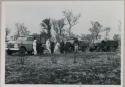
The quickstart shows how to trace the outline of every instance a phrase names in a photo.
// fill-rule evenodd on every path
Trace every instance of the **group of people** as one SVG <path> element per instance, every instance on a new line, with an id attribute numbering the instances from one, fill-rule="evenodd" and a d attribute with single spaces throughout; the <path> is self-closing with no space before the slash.
<path id="1" fill-rule="evenodd" d="M 60 43 L 58 42 L 55 43 L 49 39 L 46 41 L 46 49 L 50 52 L 48 53 L 54 54 L 52 53 L 60 54 Z"/>
<path id="2" fill-rule="evenodd" d="M 49 39 L 46 41 L 46 42 L 45 46 L 47 47 L 45 47 L 47 51 L 51 54 L 54 54 L 52 53 L 57 54 L 70 52 L 78 52 L 78 41 L 74 41 L 74 43 L 72 44 L 69 42 L 64 42 L 62 39 L 59 43 L 58 41 L 55 42 Z M 38 52 L 37 51 L 37 41 L 38 40 L 34 39 L 33 44 L 33 50 L 35 56 Z M 39 50 L 39 47 L 38 48 Z"/>

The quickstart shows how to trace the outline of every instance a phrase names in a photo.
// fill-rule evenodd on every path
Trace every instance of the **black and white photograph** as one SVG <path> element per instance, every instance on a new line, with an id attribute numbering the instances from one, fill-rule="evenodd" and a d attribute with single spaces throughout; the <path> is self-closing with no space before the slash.
<path id="1" fill-rule="evenodd" d="M 2 76 L 2 82 L 7 85 L 11 84 L 16 85 L 23 85 L 27 84 L 32 85 L 36 85 L 34 84 L 40 85 L 44 84 L 45 85 L 106 85 L 122 86 L 122 63 L 123 46 L 124 24 L 124 2 L 122 1 L 25 1 L 7 1 L 2 3 L 2 31 L 1 35 L 2 47 L 1 51 L 2 55 L 1 60 L 1 64 L 3 69 Z"/>

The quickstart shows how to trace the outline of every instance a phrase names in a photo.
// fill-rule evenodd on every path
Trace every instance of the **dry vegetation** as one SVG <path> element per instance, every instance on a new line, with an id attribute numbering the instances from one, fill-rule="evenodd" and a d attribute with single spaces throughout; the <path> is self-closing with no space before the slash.
<path id="1" fill-rule="evenodd" d="M 106 84 L 104 85 L 112 84 L 117 85 L 121 84 L 120 75 L 121 70 L 120 69 L 121 66 L 120 59 L 121 61 L 120 56 L 118 53 L 95 52 L 91 52 L 87 53 L 80 53 L 75 55 L 76 57 L 77 55 L 77 62 L 75 63 L 73 63 L 74 56 L 73 54 L 69 54 L 65 55 L 61 54 L 62 55 L 56 55 L 50 56 L 52 55 L 29 56 L 25 56 L 24 59 L 24 64 L 20 63 L 20 57 L 15 55 L 11 56 L 6 55 L 6 77 L 5 75 L 6 81 L 4 81 L 8 84 Z M 53 58 L 55 62 L 53 64 Z"/>

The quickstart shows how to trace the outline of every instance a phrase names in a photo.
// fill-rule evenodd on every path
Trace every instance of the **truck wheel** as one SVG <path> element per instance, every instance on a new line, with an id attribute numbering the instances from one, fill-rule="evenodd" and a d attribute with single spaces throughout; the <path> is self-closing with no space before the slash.
<path id="1" fill-rule="evenodd" d="M 26 48 L 24 47 L 20 47 L 19 53 L 21 54 L 19 55 L 25 55 L 26 53 Z"/>
<path id="2" fill-rule="evenodd" d="M 12 55 L 13 52 L 11 50 L 7 50 L 7 54 L 10 55 Z"/>
<path id="3" fill-rule="evenodd" d="M 32 51 L 27 51 L 28 55 L 32 55 Z"/>

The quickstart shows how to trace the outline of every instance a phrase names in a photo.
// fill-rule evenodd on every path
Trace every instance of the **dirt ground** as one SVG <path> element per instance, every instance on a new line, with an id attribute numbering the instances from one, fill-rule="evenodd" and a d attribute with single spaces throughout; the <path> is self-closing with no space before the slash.
<path id="1" fill-rule="evenodd" d="M 86 84 L 92 85 L 90 84 L 109 85 L 119 85 L 121 81 L 120 73 L 121 73 L 121 58 L 119 53 L 115 52 L 80 52 L 82 53 L 73 54 L 69 54 L 63 55 L 65 54 L 55 55 L 48 55 L 26 56 L 21 57 L 16 55 L 10 56 L 6 55 L 6 64 L 5 68 L 6 68 L 5 76 L 5 80 L 6 84 L 83 84 L 88 85 Z M 75 62 L 74 60 L 75 58 Z"/>

